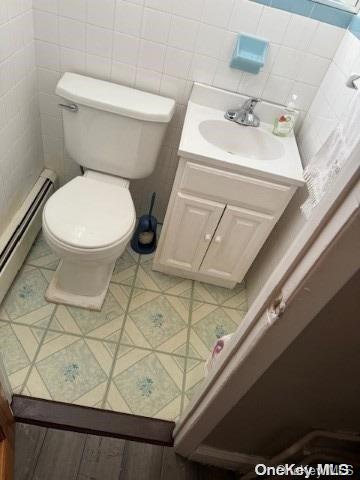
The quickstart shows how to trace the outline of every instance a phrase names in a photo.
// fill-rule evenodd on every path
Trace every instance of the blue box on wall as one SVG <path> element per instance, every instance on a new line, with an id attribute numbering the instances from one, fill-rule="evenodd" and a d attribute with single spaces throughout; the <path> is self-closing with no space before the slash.
<path id="1" fill-rule="evenodd" d="M 242 70 L 254 74 L 259 73 L 260 69 L 264 66 L 268 49 L 269 42 L 259 38 L 241 34 L 238 37 L 233 54 L 230 64 L 231 68 Z"/>

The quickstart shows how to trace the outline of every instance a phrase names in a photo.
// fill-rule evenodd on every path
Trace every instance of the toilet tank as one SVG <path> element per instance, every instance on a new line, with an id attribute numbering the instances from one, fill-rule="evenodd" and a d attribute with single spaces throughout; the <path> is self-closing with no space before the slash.
<path id="1" fill-rule="evenodd" d="M 65 73 L 57 84 L 56 93 L 65 99 L 63 107 L 63 118 L 65 145 L 68 153 L 75 162 L 86 168 L 131 179 L 143 178 L 151 174 L 154 169 L 167 126 L 173 115 L 175 104 L 174 100 L 116 84 L 72 73 Z"/>

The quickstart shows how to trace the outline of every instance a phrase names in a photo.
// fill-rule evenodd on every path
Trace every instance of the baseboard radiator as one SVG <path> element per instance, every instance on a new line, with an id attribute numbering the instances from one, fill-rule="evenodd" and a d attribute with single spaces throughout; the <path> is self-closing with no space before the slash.
<path id="1" fill-rule="evenodd" d="M 0 304 L 22 265 L 41 227 L 42 221 L 42 212 L 45 202 L 55 190 L 56 174 L 50 170 L 44 170 L 36 183 L 6 229 L 0 236 Z"/>

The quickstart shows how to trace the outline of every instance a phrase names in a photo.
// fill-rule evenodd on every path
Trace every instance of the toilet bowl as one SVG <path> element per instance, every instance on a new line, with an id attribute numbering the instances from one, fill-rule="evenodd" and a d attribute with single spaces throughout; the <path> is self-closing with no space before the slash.
<path id="1" fill-rule="evenodd" d="M 174 100 L 112 83 L 72 73 L 65 73 L 57 84 L 56 92 L 61 98 L 65 145 L 68 155 L 85 170 L 85 174 L 74 179 L 60 188 L 46 203 L 43 213 L 43 230 L 46 241 L 61 260 L 45 294 L 48 301 L 91 309 L 100 310 L 104 301 L 116 260 L 124 251 L 134 231 L 136 219 L 135 209 L 129 190 L 129 180 L 143 178 L 153 173 L 167 125 L 173 116 L 175 104 Z"/>
<path id="2" fill-rule="evenodd" d="M 60 257 L 61 261 L 51 281 L 46 293 L 46 299 L 52 302 L 99 310 L 103 303 L 117 258 L 123 253 L 133 233 L 136 222 L 135 208 L 128 188 L 129 182 L 121 178 L 90 171 L 86 171 L 84 176 L 75 178 L 55 193 L 46 203 L 43 213 L 43 231 L 46 241 L 54 252 Z"/>

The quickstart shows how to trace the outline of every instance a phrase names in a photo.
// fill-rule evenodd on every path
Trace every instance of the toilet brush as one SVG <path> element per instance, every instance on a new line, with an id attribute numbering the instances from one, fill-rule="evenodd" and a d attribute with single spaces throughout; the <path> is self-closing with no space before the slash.
<path id="1" fill-rule="evenodd" d="M 153 252 L 156 248 L 157 238 L 156 239 L 157 220 L 152 214 L 153 209 L 156 195 L 154 191 L 151 198 L 149 213 L 140 217 L 138 225 L 134 234 L 131 241 L 131 245 L 133 249 L 138 253 L 143 254 L 149 254 Z"/>

